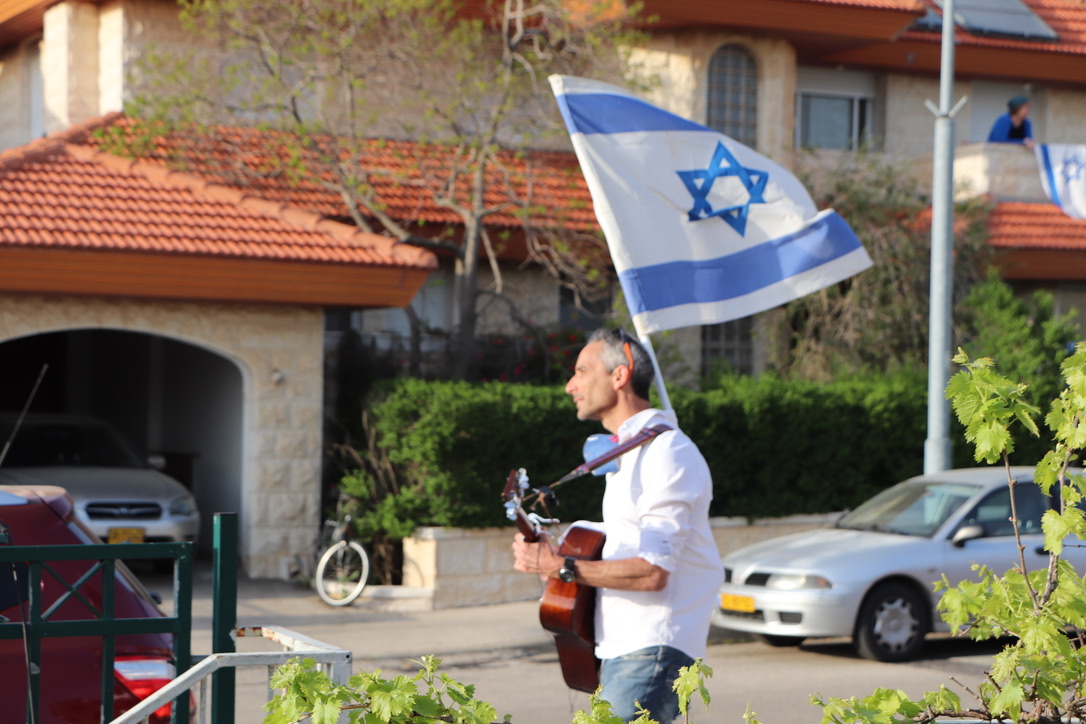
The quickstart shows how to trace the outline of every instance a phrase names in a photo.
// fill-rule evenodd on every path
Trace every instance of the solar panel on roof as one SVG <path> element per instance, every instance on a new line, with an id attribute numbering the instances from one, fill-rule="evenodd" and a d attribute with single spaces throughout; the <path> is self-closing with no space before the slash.
<path id="1" fill-rule="evenodd" d="M 925 30 L 940 30 L 942 23 L 942 16 L 930 7 L 926 8 L 925 15 L 915 22 L 912 26 L 916 29 Z"/>
<path id="2" fill-rule="evenodd" d="M 1058 40 L 1058 35 L 1021 0 L 955 0 L 955 20 L 958 25 L 972 33 L 978 34 L 1037 39 Z M 934 0 L 942 9 L 944 0 Z"/>

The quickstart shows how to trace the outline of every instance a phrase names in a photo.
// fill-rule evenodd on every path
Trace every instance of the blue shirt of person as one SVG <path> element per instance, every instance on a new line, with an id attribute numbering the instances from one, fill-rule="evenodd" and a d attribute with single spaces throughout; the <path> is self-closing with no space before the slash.
<path id="1" fill-rule="evenodd" d="M 992 143 L 1010 143 L 1021 144 L 1031 148 L 1033 144 L 1032 135 L 1032 127 L 1028 117 L 1030 109 L 1028 99 L 1023 96 L 1017 96 L 1008 101 L 1008 112 L 998 117 L 992 127 L 987 140 Z"/>

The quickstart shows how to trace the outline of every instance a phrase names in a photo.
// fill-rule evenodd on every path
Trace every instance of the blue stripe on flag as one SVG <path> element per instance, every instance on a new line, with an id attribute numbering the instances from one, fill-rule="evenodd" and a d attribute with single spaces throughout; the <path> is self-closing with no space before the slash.
<path id="1" fill-rule="evenodd" d="M 831 262 L 863 247 L 849 225 L 837 213 L 830 213 L 811 225 L 796 232 L 723 257 L 701 261 L 675 261 L 652 266 L 628 269 L 619 275 L 632 316 L 679 305 L 719 302 L 740 297 Z"/>
<path id="2" fill-rule="evenodd" d="M 638 99 L 613 94 L 592 93 L 588 94 L 565 94 L 557 97 L 566 124 L 571 133 L 576 132 L 587 134 L 607 134 L 627 132 L 664 131 L 703 131 L 716 133 L 711 129 L 668 112 Z"/>
<path id="3" fill-rule="evenodd" d="M 1047 181 L 1049 199 L 1062 208 L 1064 205 L 1062 198 L 1060 187 L 1057 185 L 1048 147 L 1046 144 L 1041 144 L 1041 153 L 1043 160 L 1043 172 Z"/>

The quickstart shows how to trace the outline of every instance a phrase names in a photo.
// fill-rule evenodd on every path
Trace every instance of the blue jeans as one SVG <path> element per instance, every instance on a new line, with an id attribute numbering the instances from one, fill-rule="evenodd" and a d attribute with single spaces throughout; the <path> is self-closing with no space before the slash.
<path id="1" fill-rule="evenodd" d="M 675 648 L 664 646 L 658 646 L 638 650 L 622 656 L 602 660 L 600 670 L 601 698 L 610 703 L 616 716 L 628 722 L 634 720 L 639 707 L 648 710 L 652 718 L 661 724 L 669 724 L 679 715 L 678 698 L 672 687 L 680 668 L 695 663 L 693 659 Z"/>

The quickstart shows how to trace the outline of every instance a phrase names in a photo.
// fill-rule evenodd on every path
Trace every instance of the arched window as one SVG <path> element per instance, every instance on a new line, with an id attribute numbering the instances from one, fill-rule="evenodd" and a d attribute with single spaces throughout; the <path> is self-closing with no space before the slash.
<path id="1" fill-rule="evenodd" d="M 715 52 L 709 63 L 708 84 L 707 125 L 752 148 L 757 145 L 757 69 L 754 57 L 746 48 L 738 45 L 724 45 Z M 722 366 L 743 374 L 751 374 L 753 370 L 753 318 L 745 318 L 722 324 L 703 326 L 701 330 L 701 372 L 703 376 Z"/>
<path id="2" fill-rule="evenodd" d="M 715 52 L 710 61 L 708 76 L 708 96 L 707 125 L 752 148 L 756 147 L 757 137 L 757 70 L 754 56 L 744 47 L 736 45 L 724 45 Z"/>

